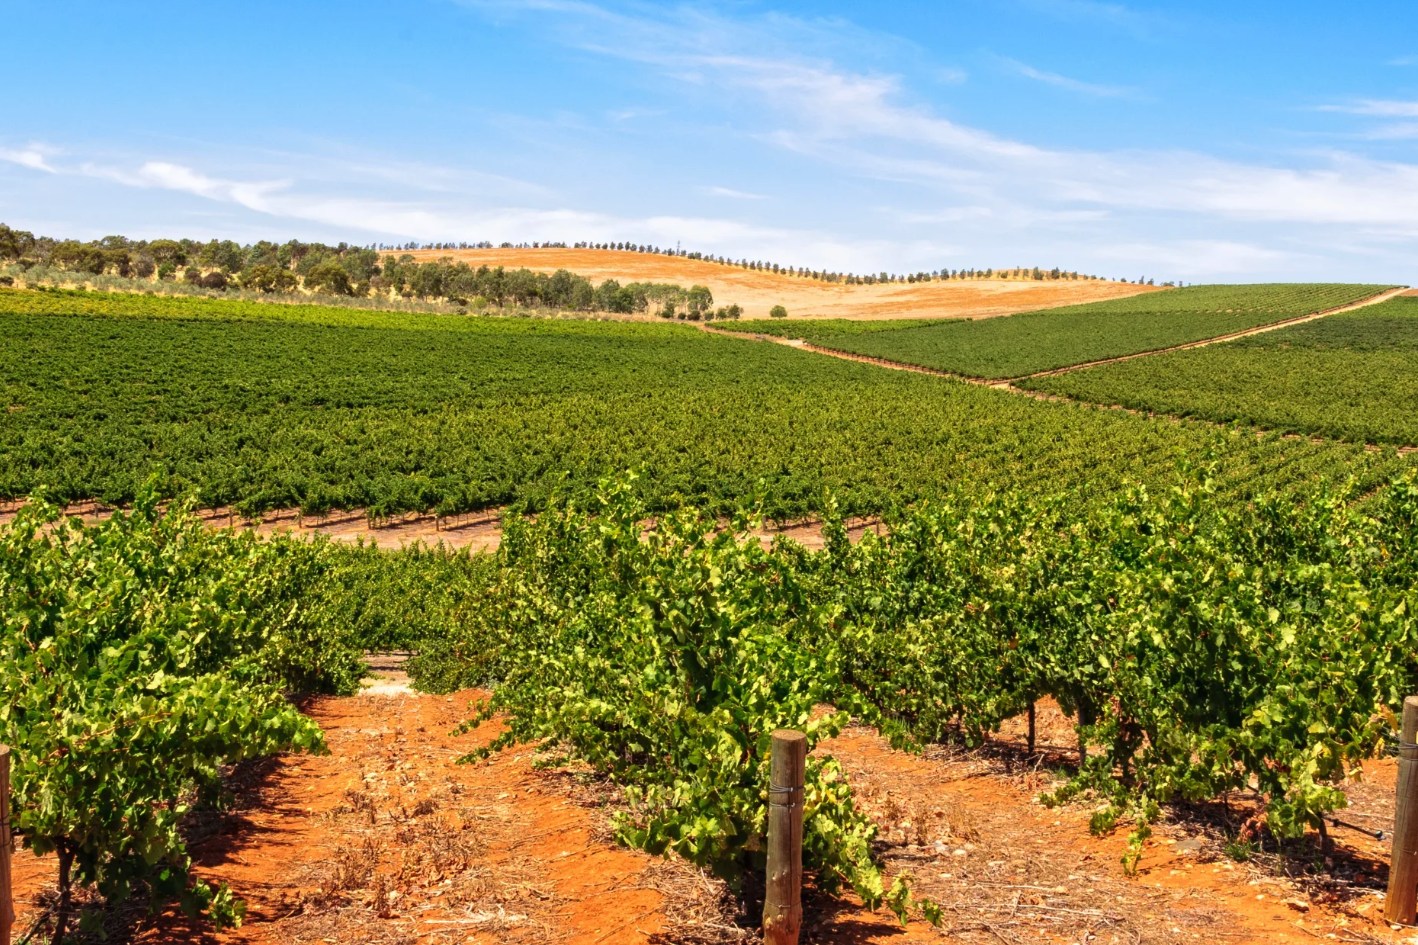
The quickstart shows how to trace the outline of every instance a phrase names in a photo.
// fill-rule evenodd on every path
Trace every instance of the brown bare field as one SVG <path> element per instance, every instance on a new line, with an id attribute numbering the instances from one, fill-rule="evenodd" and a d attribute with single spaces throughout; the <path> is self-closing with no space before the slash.
<path id="1" fill-rule="evenodd" d="M 532 249 L 424 250 L 409 253 L 422 262 L 448 257 L 475 266 L 484 265 L 552 272 L 564 268 L 597 282 L 613 278 L 623 283 L 637 281 L 704 285 L 710 289 L 717 305 L 740 304 L 746 318 L 766 318 L 774 305 L 782 304 L 793 318 L 838 318 L 861 319 L 988 317 L 1131 296 L 1158 288 L 1098 280 L 1036 281 L 994 279 L 956 280 L 910 284 L 845 285 L 679 257 L 624 251 L 540 248 Z"/>

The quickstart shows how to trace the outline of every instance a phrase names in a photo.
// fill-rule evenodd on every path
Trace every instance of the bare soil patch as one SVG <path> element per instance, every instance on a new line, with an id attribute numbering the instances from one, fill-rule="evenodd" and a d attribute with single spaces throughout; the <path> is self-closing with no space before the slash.
<path id="1" fill-rule="evenodd" d="M 410 253 L 422 262 L 448 257 L 476 266 L 523 268 L 546 272 L 566 269 L 598 282 L 612 277 L 623 283 L 632 281 L 706 285 L 719 305 L 735 303 L 743 306 L 745 318 L 766 318 L 774 305 L 783 304 L 793 318 L 838 318 L 861 319 L 987 317 L 1130 296 L 1159 289 L 1152 287 L 1098 280 L 1052 281 L 988 279 L 850 286 L 678 257 L 622 251 L 543 248 L 535 249 L 423 250 Z"/>
<path id="2" fill-rule="evenodd" d="M 1208 808 L 1172 811 L 1147 843 L 1136 876 L 1127 876 L 1121 865 L 1128 830 L 1097 838 L 1087 828 L 1093 806 L 1086 800 L 1052 810 L 1038 803 L 1038 795 L 1058 783 L 1061 768 L 1076 759 L 1072 727 L 1052 703 L 1040 703 L 1037 755 L 1026 754 L 1023 719 L 1010 720 L 998 738 L 975 752 L 936 746 L 920 756 L 894 751 L 870 728 L 853 728 L 823 747 L 841 760 L 865 808 L 883 828 L 884 854 L 891 870 L 910 870 L 921 893 L 935 898 L 944 907 L 946 940 L 975 943 L 1092 942 L 1176 944 L 1201 941 L 1283 943 L 1323 940 L 1355 942 L 1412 941 L 1411 932 L 1395 933 L 1381 919 L 1388 853 L 1385 843 L 1350 830 L 1331 830 L 1337 844 L 1327 866 L 1315 842 L 1289 843 L 1282 853 L 1269 846 L 1242 863 L 1228 857 L 1226 834 L 1254 811 L 1253 799 L 1232 798 L 1229 814 Z M 1364 780 L 1349 786 L 1352 807 L 1340 816 L 1384 831 L 1392 828 L 1395 764 L 1387 759 L 1366 765 Z"/>
<path id="3" fill-rule="evenodd" d="M 582 771 L 536 768 L 529 752 L 513 750 L 480 764 L 458 764 L 458 757 L 496 737 L 497 722 L 454 734 L 485 694 L 471 691 L 445 697 L 399 691 L 399 658 L 383 657 L 373 686 L 357 697 L 315 699 L 304 707 L 325 728 L 330 756 L 287 756 L 236 770 L 232 807 L 193 818 L 191 847 L 201 876 L 230 884 L 250 905 L 243 928 L 214 935 L 173 913 L 124 915 L 111 940 L 145 943 L 512 943 L 738 943 L 758 940 L 737 918 L 720 884 L 679 860 L 662 860 L 615 845 L 609 826 L 617 792 Z M 1204 817 L 1164 824 L 1148 844 L 1136 877 L 1122 871 L 1123 832 L 1100 839 L 1089 834 L 1087 803 L 1051 810 L 1035 802 L 1071 750 L 1071 728 L 1055 707 L 1039 710 L 1039 756 L 1027 756 L 1018 719 L 986 748 L 969 752 L 939 747 L 919 756 L 894 751 L 870 728 L 853 728 L 818 750 L 832 752 L 845 766 L 864 808 L 882 828 L 879 846 L 892 874 L 907 869 L 920 893 L 937 898 L 946 913 L 941 930 L 919 922 L 902 929 L 889 914 L 869 912 L 850 897 L 830 898 L 808 890 L 804 943 L 1191 943 L 1386 942 L 1400 940 L 1381 922 L 1384 846 L 1359 834 L 1336 836 L 1335 867 L 1318 880 L 1301 850 L 1240 863 L 1225 858 Z M 1355 807 L 1344 816 L 1387 828 L 1392 818 L 1393 763 L 1381 760 L 1351 792 Z M 30 927 L 52 874 L 52 864 L 23 852 L 15 858 L 21 931 Z"/>

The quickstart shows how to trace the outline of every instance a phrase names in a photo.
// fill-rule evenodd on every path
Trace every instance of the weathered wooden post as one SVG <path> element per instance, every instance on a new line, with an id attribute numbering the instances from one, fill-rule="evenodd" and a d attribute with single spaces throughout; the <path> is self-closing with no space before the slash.
<path id="1" fill-rule="evenodd" d="M 13 906 L 11 863 L 10 792 L 10 748 L 0 744 L 0 945 L 10 945 L 15 917 Z"/>
<path id="2" fill-rule="evenodd" d="M 779 730 L 772 732 L 768 820 L 767 878 L 763 918 L 764 945 L 797 945 L 802 923 L 801 889 L 802 883 L 802 845 L 805 767 L 807 748 L 806 735 L 795 730 Z"/>
<path id="3" fill-rule="evenodd" d="M 1389 880 L 1384 914 L 1389 922 L 1413 924 L 1415 920 L 1415 908 L 1418 904 L 1418 743 L 1418 696 L 1408 696 L 1404 702 L 1400 737 L 1395 819 Z"/>

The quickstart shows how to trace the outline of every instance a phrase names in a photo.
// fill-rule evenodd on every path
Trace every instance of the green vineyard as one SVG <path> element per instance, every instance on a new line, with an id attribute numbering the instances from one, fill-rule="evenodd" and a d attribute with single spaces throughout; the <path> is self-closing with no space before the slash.
<path id="1" fill-rule="evenodd" d="M 0 496 L 18 498 L 44 487 L 56 499 L 129 503 L 153 474 L 167 495 L 191 493 L 205 506 L 235 505 L 248 513 L 296 506 L 311 514 L 360 507 L 376 519 L 408 511 L 462 512 L 513 503 L 535 507 L 566 479 L 588 488 L 604 475 L 635 467 L 654 471 L 639 486 L 655 502 L 679 495 L 721 512 L 753 499 L 775 520 L 809 515 L 830 491 L 848 513 L 873 512 L 928 496 L 955 482 L 972 482 L 981 488 L 1072 489 L 1086 502 L 1104 498 L 1128 479 L 1165 482 L 1181 461 L 1217 457 L 1223 488 L 1234 494 L 1336 474 L 1379 484 L 1405 463 L 1392 455 L 1141 420 L 864 366 L 672 325 L 370 313 L 272 305 L 167 298 L 146 318 L 146 300 L 130 296 L 0 293 Z"/>
<path id="2" fill-rule="evenodd" d="M 1273 430 L 1361 442 L 1418 445 L 1418 299 L 1406 296 L 1367 308 L 1227 343 L 1024 382 L 1022 386 L 1079 399 L 1208 420 L 1249 424 Z"/>
<path id="3" fill-rule="evenodd" d="M 764 867 L 770 733 L 795 727 L 819 748 L 807 765 L 802 855 L 820 890 L 851 889 L 864 903 L 938 923 L 942 907 L 881 860 L 877 825 L 863 810 L 846 772 L 823 743 L 853 721 L 872 725 L 899 747 L 979 746 L 1042 702 L 1059 707 L 1077 736 L 1076 763 L 1058 763 L 1044 804 L 1091 803 L 1094 831 L 1129 827 L 1128 868 L 1170 806 L 1245 793 L 1275 843 L 1302 836 L 1345 804 L 1344 779 L 1384 747 L 1395 709 L 1418 685 L 1418 469 L 1399 451 L 1140 416 L 875 367 L 672 324 L 428 314 L 55 291 L 0 293 L 0 495 L 39 498 L 0 530 L 0 650 L 15 669 L 0 688 L 0 737 L 18 748 L 15 825 L 31 850 L 57 857 L 61 930 L 85 888 L 117 903 L 139 890 L 221 925 L 242 920 L 242 902 L 192 872 L 180 812 L 216 797 L 226 765 L 283 750 L 322 751 L 321 733 L 284 696 L 354 689 L 362 651 L 411 650 L 411 679 L 422 691 L 490 690 L 470 725 L 498 717 L 503 733 L 465 760 L 480 761 L 518 744 L 588 771 L 616 790 L 612 830 L 624 845 L 693 862 L 749 903 Z M 506 508 L 501 547 L 484 556 L 416 546 L 395 552 L 215 529 L 188 513 L 191 505 L 362 511 L 374 522 L 402 512 Z M 1407 300 L 1237 343 L 1065 375 L 1037 385 L 1050 390 L 1180 359 L 1303 357 L 1333 373 L 1361 363 L 1368 384 L 1401 390 L 1415 322 Z M 1146 297 L 1156 318 L 1186 321 L 1188 332 L 1340 302 L 1370 286 L 1194 295 L 1255 305 L 1248 313 L 1199 312 L 1180 291 Z M 824 549 L 754 538 L 761 519 L 822 518 Z M 91 498 L 134 509 L 97 525 L 64 519 L 52 503 Z M 1372 395 L 1362 421 L 1405 436 L 1404 416 Z M 849 541 L 845 516 L 882 514 L 884 530 Z M 956 324 L 839 334 L 860 341 L 956 328 Z"/>
<path id="4" fill-rule="evenodd" d="M 1207 477 L 1183 478 L 1159 494 L 1136 488 L 1091 512 L 1081 512 L 1065 494 L 1045 499 L 953 489 L 892 519 L 889 533 L 850 543 L 839 523 L 829 523 L 827 549 L 811 553 L 787 541 L 765 550 L 690 509 L 663 517 L 648 529 L 631 481 L 607 482 L 594 500 L 556 504 L 536 520 L 514 523 L 477 607 L 449 634 L 426 642 L 413 672 L 434 690 L 498 683 L 486 713 L 507 713 L 510 727 L 488 752 L 519 743 L 556 746 L 624 785 L 632 804 L 620 826 L 624 839 L 655 852 L 676 851 L 737 881 L 753 869 L 768 734 L 776 727 L 801 727 L 813 742 L 839 731 L 849 715 L 875 724 L 903 745 L 952 742 L 976 745 L 1042 698 L 1054 698 L 1075 720 L 1082 763 L 1046 801 L 1057 804 L 1086 791 L 1103 802 L 1092 825 L 1102 832 L 1124 819 L 1134 824 L 1132 859 L 1163 804 L 1253 789 L 1276 836 L 1297 836 L 1346 801 L 1339 784 L 1380 746 L 1392 712 L 1417 684 L 1418 483 L 1411 474 L 1362 507 L 1342 492 L 1265 493 L 1248 505 L 1224 503 Z M 854 810 L 829 757 L 810 768 L 809 795 L 821 806 L 804 844 L 825 882 L 848 881 L 870 902 L 884 895 L 866 848 L 873 831 Z"/>
<path id="5" fill-rule="evenodd" d="M 1344 5 L 1035 0 L 870 4 L 719 0 L 452 0 L 354 3 L 0 3 L 10 88 L 0 129 L 0 945 L 1418 945 L 1418 288 L 1418 1 Z"/>
<path id="6" fill-rule="evenodd" d="M 1006 379 L 1087 362 L 1166 348 L 1335 308 L 1373 296 L 1390 287 L 1374 285 L 1305 284 L 1198 286 L 1143 294 L 1129 298 L 996 318 L 919 323 L 896 321 L 881 322 L 809 321 L 782 323 L 751 321 L 728 326 L 728 330 L 799 338 L 824 347 L 972 377 Z"/>

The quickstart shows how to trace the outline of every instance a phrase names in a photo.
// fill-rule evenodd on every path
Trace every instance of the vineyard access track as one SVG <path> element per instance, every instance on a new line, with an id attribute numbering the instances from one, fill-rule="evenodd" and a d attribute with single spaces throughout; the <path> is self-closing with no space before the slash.
<path id="1" fill-rule="evenodd" d="M 1358 302 L 1244 330 L 1174 346 L 1077 364 L 1007 379 L 989 379 L 835 349 L 810 343 L 804 340 L 729 331 L 701 323 L 700 329 L 719 336 L 773 343 L 847 361 L 868 364 L 887 369 L 938 377 L 974 385 L 987 387 L 1038 400 L 1066 402 L 1096 409 L 1117 411 L 1148 418 L 1173 422 L 1207 424 L 1220 429 L 1233 429 L 1235 425 L 1173 414 L 1136 409 L 1117 404 L 1100 403 L 1018 387 L 1018 381 L 1059 375 L 1089 368 L 1223 343 L 1379 304 L 1401 296 L 1418 295 L 1418 290 L 1399 286 Z M 1418 444 L 1403 445 L 1364 443 L 1363 447 L 1372 452 L 1394 449 L 1402 456 L 1418 452 Z M 1280 435 L 1285 439 L 1306 440 L 1318 444 L 1331 441 L 1321 437 L 1288 433 Z M 1257 427 L 1256 432 L 1258 437 L 1274 432 Z"/>
<path id="2" fill-rule="evenodd" d="M 1010 379 L 1008 383 L 1023 380 L 1055 376 L 1104 365 L 1123 362 L 1155 355 L 1204 347 L 1273 331 L 1330 316 L 1360 309 L 1385 302 L 1409 293 L 1408 287 L 1397 287 L 1360 301 L 1329 309 L 1218 336 L 1159 349 L 1086 362 L 1038 372 Z"/>

